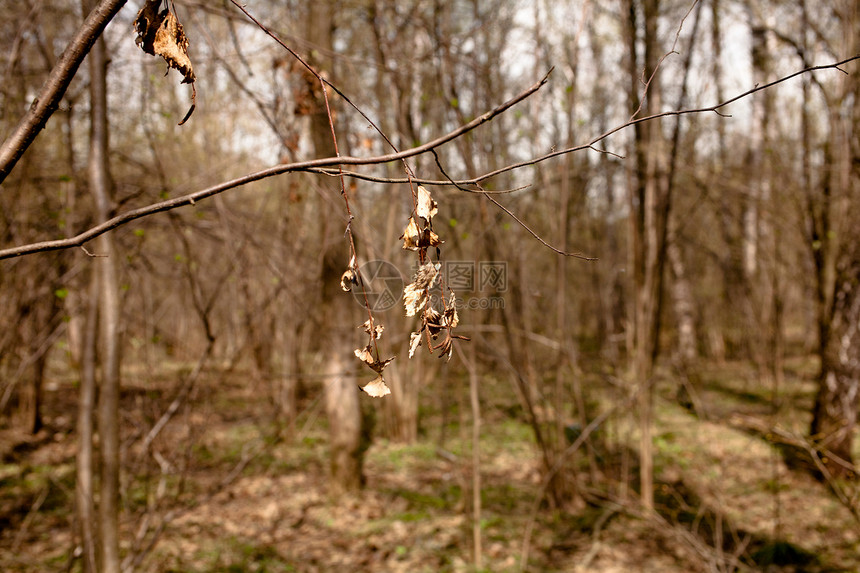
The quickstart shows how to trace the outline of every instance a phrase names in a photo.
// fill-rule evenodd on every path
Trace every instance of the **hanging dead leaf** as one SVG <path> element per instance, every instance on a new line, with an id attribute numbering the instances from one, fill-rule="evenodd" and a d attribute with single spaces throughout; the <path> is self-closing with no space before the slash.
<path id="1" fill-rule="evenodd" d="M 431 223 L 432 219 L 436 214 L 438 210 L 437 207 L 438 205 L 436 201 L 432 199 L 430 192 L 426 190 L 423 186 L 418 185 L 417 192 L 417 199 L 416 214 L 424 219 L 427 223 Z"/>
<path id="2" fill-rule="evenodd" d="M 369 318 L 361 327 L 364 328 L 365 332 L 371 335 L 373 339 L 377 340 L 381 338 L 382 333 L 384 330 L 384 325 L 374 325 L 373 321 Z"/>
<path id="3" fill-rule="evenodd" d="M 413 282 L 409 284 L 404 288 L 403 297 L 405 310 L 407 316 L 414 316 L 425 307 L 429 298 L 428 289 L 433 286 L 437 277 L 441 265 L 427 262 L 420 267 L 413 278 Z"/>
<path id="4" fill-rule="evenodd" d="M 147 0 L 139 12 L 134 24 L 137 35 L 136 42 L 145 53 L 156 56 L 161 56 L 170 68 L 178 70 L 183 76 L 182 83 L 192 84 L 192 105 L 180 124 L 185 123 L 192 113 L 196 105 L 196 90 L 194 86 L 195 76 L 192 63 L 188 54 L 188 41 L 181 23 L 169 9 L 158 11 L 163 1 L 159 0 Z"/>
<path id="5" fill-rule="evenodd" d="M 371 397 L 382 397 L 391 393 L 390 388 L 385 383 L 383 378 L 380 374 L 377 378 L 360 388 Z"/>
<path id="6" fill-rule="evenodd" d="M 442 316 L 439 312 L 432 308 L 428 308 L 424 313 L 423 318 L 427 329 L 431 336 L 435 339 L 440 331 L 445 327 L 441 322 Z"/>
<path id="7" fill-rule="evenodd" d="M 457 303 L 455 294 L 451 291 L 450 297 L 446 305 L 442 325 L 451 328 L 455 328 L 459 323 L 459 318 L 457 310 Z"/>
<path id="8" fill-rule="evenodd" d="M 422 235 L 421 239 L 419 243 L 419 247 L 437 247 L 445 241 L 440 240 L 439 236 L 434 232 L 428 228 L 425 228 Z"/>
<path id="9" fill-rule="evenodd" d="M 350 292 L 354 286 L 360 284 L 360 276 L 357 270 L 355 254 L 353 255 L 348 266 L 348 269 L 342 274 L 341 281 L 341 287 L 343 291 Z"/>
<path id="10" fill-rule="evenodd" d="M 453 340 L 451 336 L 446 336 L 445 340 L 444 340 L 440 346 L 441 350 L 440 358 L 441 358 L 447 355 L 447 358 L 449 361 L 453 353 Z"/>
<path id="11" fill-rule="evenodd" d="M 400 238 L 404 240 L 403 249 L 417 251 L 419 248 L 419 241 L 420 239 L 418 226 L 417 225 L 412 217 L 410 217 L 409 222 Z"/>
<path id="12" fill-rule="evenodd" d="M 418 270 L 413 280 L 413 282 L 423 288 L 431 288 L 435 283 L 438 277 L 441 264 L 428 262 L 422 265 Z"/>
<path id="13" fill-rule="evenodd" d="M 421 335 L 421 331 L 410 333 L 409 358 L 411 359 L 421 342 L 422 337 Z"/>
<path id="14" fill-rule="evenodd" d="M 358 276 L 357 272 L 353 269 L 348 269 L 342 274 L 341 281 L 341 287 L 343 291 L 348 292 L 352 291 L 352 287 L 358 284 Z"/>
<path id="15" fill-rule="evenodd" d="M 411 283 L 404 288 L 403 299 L 407 318 L 408 317 L 414 316 L 426 305 L 426 294 L 424 289 L 419 288 L 413 283 Z"/>
<path id="16" fill-rule="evenodd" d="M 355 356 L 364 362 L 370 365 L 374 361 L 371 350 L 370 346 L 360 349 L 355 349 L 354 352 Z"/>
<path id="17" fill-rule="evenodd" d="M 383 361 L 374 359 L 372 352 L 372 348 L 369 344 L 367 347 L 360 349 L 355 349 L 354 353 L 360 360 L 364 362 L 373 370 L 379 374 L 381 374 L 385 367 L 393 361 L 395 357 Z"/>

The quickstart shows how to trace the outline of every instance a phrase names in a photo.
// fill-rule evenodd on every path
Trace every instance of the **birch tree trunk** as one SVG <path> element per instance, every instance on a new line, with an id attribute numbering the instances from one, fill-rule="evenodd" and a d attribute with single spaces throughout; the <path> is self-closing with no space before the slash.
<path id="1" fill-rule="evenodd" d="M 641 503 L 646 510 L 653 509 L 653 453 L 652 436 L 653 414 L 653 395 L 651 381 L 657 345 L 660 296 L 665 255 L 667 193 L 665 144 L 659 120 L 637 125 L 634 134 L 635 165 L 631 165 L 628 175 L 628 201 L 630 208 L 630 257 L 633 285 L 631 379 L 639 387 L 638 408 L 640 439 L 640 489 Z M 660 55 L 657 34 L 657 20 L 659 13 L 659 0 L 644 0 L 640 6 L 643 17 L 641 40 L 644 46 L 644 67 L 639 65 L 637 55 L 639 32 L 636 1 L 630 0 L 625 4 L 628 14 L 627 26 L 629 87 L 628 100 L 632 109 L 641 111 L 641 115 L 650 115 L 660 110 L 662 99 L 659 75 L 655 73 Z M 646 98 L 640 104 L 639 93 L 643 68 L 647 86 Z"/>
<path id="2" fill-rule="evenodd" d="M 853 432 L 857 422 L 860 391 L 860 269 L 860 249 L 853 234 L 860 212 L 860 188 L 856 167 L 860 162 L 860 150 L 854 130 L 860 118 L 860 96 L 856 75 L 846 74 L 840 77 L 836 93 L 827 97 L 829 126 L 828 151 L 825 155 L 825 173 L 819 194 L 809 197 L 812 234 L 810 241 L 817 279 L 820 369 L 819 384 L 810 431 L 812 437 L 825 451 L 825 455 L 852 463 Z M 837 4 L 843 28 L 843 49 L 845 53 L 856 53 L 860 23 L 857 3 L 849 0 Z M 833 464 L 830 471 L 838 475 L 848 473 L 844 466 Z"/>

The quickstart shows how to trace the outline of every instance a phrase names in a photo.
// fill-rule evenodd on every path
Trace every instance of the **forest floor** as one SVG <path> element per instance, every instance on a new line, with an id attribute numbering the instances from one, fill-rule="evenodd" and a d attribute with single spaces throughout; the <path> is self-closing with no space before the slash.
<path id="1" fill-rule="evenodd" d="M 125 446 L 123 552 L 138 557 L 136 572 L 474 571 L 469 429 L 465 398 L 441 405 L 431 389 L 422 394 L 419 441 L 406 446 L 375 438 L 366 454 L 364 491 L 335 499 L 328 492 L 326 430 L 318 389 L 311 389 L 294 429 L 278 428 L 264 383 L 240 373 L 205 375 L 198 382 L 189 401 L 144 454 L 139 447 L 143 437 L 176 394 L 172 388 L 182 371 L 161 373 L 161 382 L 134 383 L 143 373 L 126 372 L 123 411 Z M 840 482 L 835 491 L 802 469 L 788 466 L 764 427 L 801 435 L 807 426 L 814 388 L 809 361 L 799 360 L 788 366 L 786 380 L 779 392 L 761 387 L 742 365 L 720 365 L 701 373 L 690 408 L 680 407 L 674 398 L 676 386 L 669 378 L 658 383 L 656 397 L 655 469 L 657 513 L 644 515 L 636 505 L 635 451 L 619 447 L 626 422 L 607 423 L 594 450 L 597 467 L 590 481 L 590 497 L 553 510 L 540 502 L 540 459 L 533 435 L 513 398 L 509 382 L 486 377 L 482 382 L 481 479 L 481 555 L 484 571 L 518 571 L 525 556 L 526 571 L 629 572 L 767 571 L 782 572 L 860 572 L 860 522 L 848 507 L 857 505 L 855 482 Z M 0 571 L 80 571 L 80 559 L 74 556 L 74 423 L 76 396 L 72 381 L 52 383 L 47 392 L 46 429 L 32 437 L 10 428 L 0 429 Z M 630 480 L 601 487 L 601 475 L 621 463 Z M 572 464 L 588 474 L 584 452 Z M 595 399 L 595 409 L 601 412 L 613 404 Z"/>

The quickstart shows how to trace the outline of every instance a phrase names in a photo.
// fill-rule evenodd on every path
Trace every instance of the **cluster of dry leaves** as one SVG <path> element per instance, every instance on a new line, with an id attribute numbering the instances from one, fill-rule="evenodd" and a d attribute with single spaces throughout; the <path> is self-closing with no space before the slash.
<path id="1" fill-rule="evenodd" d="M 451 332 L 460 323 L 456 305 L 457 301 L 454 293 L 450 288 L 446 299 L 444 285 L 438 301 L 439 308 L 434 308 L 430 290 L 439 278 L 440 263 L 431 263 L 427 254 L 427 248 L 434 247 L 439 259 L 439 245 L 443 243 L 432 228 L 432 220 L 438 211 L 438 204 L 424 187 L 419 185 L 417 189 L 416 208 L 415 213 L 424 225 L 420 230 L 414 217 L 410 217 L 402 238 L 404 243 L 402 248 L 418 252 L 420 265 L 412 281 L 404 290 L 404 303 L 407 316 L 419 316 L 421 320 L 419 328 L 410 335 L 410 358 L 424 339 L 430 352 L 440 349 L 441 355 L 450 358 L 453 352 L 453 339 L 468 339 Z M 443 340 L 437 344 L 432 343 L 444 334 Z"/>
<path id="2" fill-rule="evenodd" d="M 436 249 L 437 261 L 440 253 L 438 248 L 443 242 L 433 230 L 432 221 L 438 210 L 438 204 L 424 187 L 419 185 L 415 199 L 416 209 L 410 217 L 402 235 L 403 249 L 418 252 L 419 266 L 411 282 L 404 288 L 403 301 L 407 317 L 418 316 L 421 322 L 416 331 L 410 334 L 409 357 L 411 358 L 424 340 L 429 351 L 441 349 L 441 355 L 451 358 L 454 339 L 468 339 L 452 332 L 459 322 L 455 295 L 450 289 L 447 298 L 443 287 L 435 308 L 431 290 L 440 280 L 440 264 L 431 261 L 427 252 L 430 247 Z M 378 375 L 374 380 L 361 388 L 371 396 L 381 397 L 391 393 L 384 380 L 383 370 L 394 358 L 380 360 L 377 343 L 384 329 L 383 325 L 375 324 L 372 314 L 368 309 L 370 317 L 362 326 L 369 337 L 367 346 L 355 350 L 355 355 Z M 354 256 L 341 278 L 341 286 L 344 291 L 350 291 L 353 285 L 360 284 L 361 279 Z M 443 335 L 440 343 L 433 343 Z"/>

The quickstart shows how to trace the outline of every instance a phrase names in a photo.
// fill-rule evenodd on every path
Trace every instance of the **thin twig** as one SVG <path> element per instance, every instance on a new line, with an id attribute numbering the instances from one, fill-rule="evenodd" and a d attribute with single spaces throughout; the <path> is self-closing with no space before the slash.
<path id="1" fill-rule="evenodd" d="M 550 244 L 540 236 L 510 210 L 501 204 L 492 197 L 476 183 L 475 184 L 478 188 L 478 192 L 506 213 L 528 232 L 537 240 L 546 247 L 560 255 L 582 259 L 588 261 L 593 261 L 598 259 L 592 257 L 588 257 L 580 253 L 573 253 L 564 251 Z M 442 174 L 448 179 L 449 183 L 461 190 L 465 191 L 474 192 L 466 189 L 457 184 L 450 178 L 442 165 L 438 155 L 435 150 L 430 150 L 433 156 L 436 164 Z"/>
<path id="2" fill-rule="evenodd" d="M 477 178 L 478 182 L 527 166 L 531 166 L 556 157 L 570 153 L 587 149 L 595 149 L 593 146 L 618 132 L 637 124 L 665 117 L 713 112 L 722 117 L 733 117 L 720 111 L 723 108 L 749 96 L 804 74 L 827 69 L 835 69 L 843 73 L 847 73 L 838 66 L 860 59 L 860 54 L 854 56 L 832 64 L 808 67 L 763 85 L 757 85 L 751 89 L 722 102 L 711 106 L 691 109 L 666 111 L 644 117 L 633 119 L 615 127 L 594 138 L 588 143 L 558 150 L 554 150 L 547 154 L 503 167 L 487 173 Z"/>

